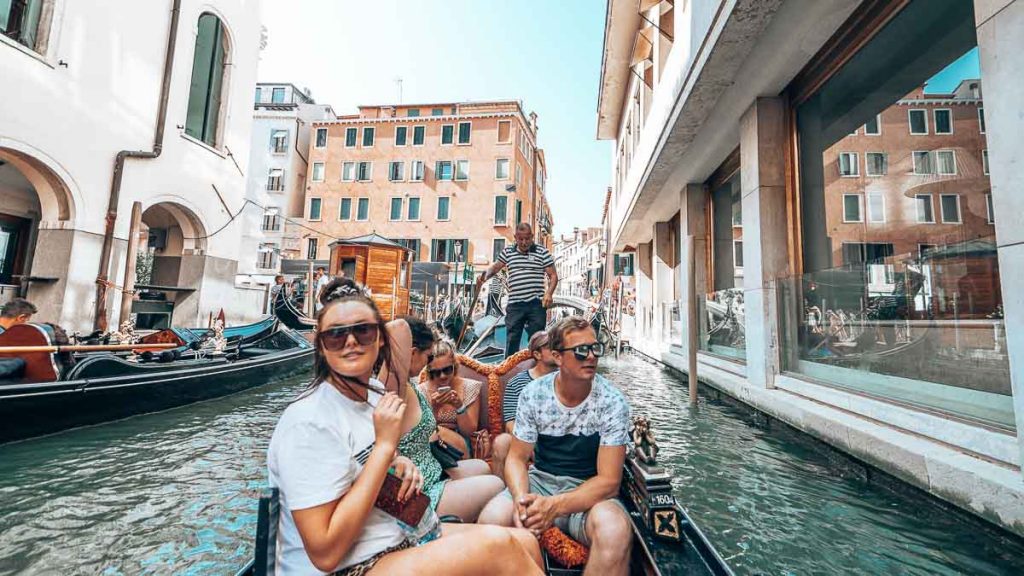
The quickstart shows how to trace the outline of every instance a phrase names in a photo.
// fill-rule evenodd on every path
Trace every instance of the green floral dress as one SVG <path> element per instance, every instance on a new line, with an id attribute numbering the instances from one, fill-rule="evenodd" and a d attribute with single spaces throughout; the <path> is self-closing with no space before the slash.
<path id="1" fill-rule="evenodd" d="M 443 472 L 440 464 L 434 457 L 430 448 L 430 439 L 436 429 L 437 424 L 429 403 L 426 398 L 416 387 L 412 386 L 419 400 L 422 415 L 420 421 L 407 433 L 401 439 L 398 446 L 400 454 L 410 459 L 417 467 L 424 478 L 423 492 L 429 496 L 432 508 L 436 510 L 445 484 L 447 480 L 441 478 Z"/>

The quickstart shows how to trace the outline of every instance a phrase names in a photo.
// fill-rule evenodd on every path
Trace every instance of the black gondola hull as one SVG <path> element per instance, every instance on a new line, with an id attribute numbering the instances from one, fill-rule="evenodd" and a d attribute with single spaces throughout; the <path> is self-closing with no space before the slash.
<path id="1" fill-rule="evenodd" d="M 300 336 L 290 332 L 286 337 L 295 344 L 291 347 L 233 360 L 225 358 L 207 358 L 199 360 L 181 360 L 167 364 L 146 364 L 138 366 L 132 373 L 82 378 L 64 381 L 23 384 L 0 384 L 0 443 L 30 438 L 81 426 L 102 423 L 135 415 L 159 411 L 231 394 L 294 375 L 312 367 L 312 347 Z"/>

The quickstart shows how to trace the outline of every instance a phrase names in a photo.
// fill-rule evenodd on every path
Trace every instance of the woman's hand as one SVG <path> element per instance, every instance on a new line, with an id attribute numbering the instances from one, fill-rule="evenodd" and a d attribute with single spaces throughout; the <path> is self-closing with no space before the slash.
<path id="1" fill-rule="evenodd" d="M 392 463 L 394 474 L 402 480 L 402 485 L 398 493 L 398 497 L 399 501 L 404 502 L 421 492 L 424 482 L 424 477 L 412 461 L 408 458 L 404 456 L 397 456 Z"/>
<path id="2" fill-rule="evenodd" d="M 431 393 L 430 398 L 431 405 L 435 407 L 446 405 L 450 405 L 458 407 L 461 406 L 461 399 L 457 392 L 453 389 L 442 392 L 438 391 Z"/>
<path id="3" fill-rule="evenodd" d="M 402 419 L 406 406 L 405 402 L 393 392 L 387 392 L 382 397 L 375 409 L 373 415 L 373 419 L 375 434 L 375 442 L 379 446 L 393 449 L 397 447 L 402 431 Z"/>

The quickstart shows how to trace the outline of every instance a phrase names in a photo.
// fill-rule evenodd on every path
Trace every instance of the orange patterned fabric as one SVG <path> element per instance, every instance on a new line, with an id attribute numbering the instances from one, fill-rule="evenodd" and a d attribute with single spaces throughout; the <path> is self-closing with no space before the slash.
<path id="1" fill-rule="evenodd" d="M 483 364 L 471 358 L 459 355 L 458 359 L 459 363 L 488 378 L 488 415 L 489 429 L 492 435 L 496 436 L 503 433 L 502 402 L 502 387 L 499 379 L 507 374 L 521 363 L 528 360 L 532 357 L 529 350 L 520 350 L 497 365 Z M 558 528 L 552 527 L 545 531 L 540 538 L 540 542 L 549 555 L 562 565 L 570 568 L 585 564 L 589 554 L 589 549 L 568 536 Z"/>

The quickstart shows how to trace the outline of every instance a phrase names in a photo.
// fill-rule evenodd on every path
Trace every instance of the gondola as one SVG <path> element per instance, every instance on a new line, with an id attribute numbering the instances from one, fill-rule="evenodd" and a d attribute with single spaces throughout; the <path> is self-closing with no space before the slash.
<path id="1" fill-rule="evenodd" d="M 274 302 L 274 315 L 279 319 L 281 323 L 291 329 L 299 332 L 306 333 L 313 331 L 316 324 L 315 320 L 305 315 L 294 306 L 293 302 L 282 293 L 279 293 Z"/>
<path id="2" fill-rule="evenodd" d="M 652 576 L 676 574 L 727 576 L 734 573 L 692 519 L 677 502 L 672 494 L 671 474 L 656 463 L 656 448 L 646 418 L 634 418 L 633 439 L 636 449 L 626 457 L 620 496 L 629 513 L 633 531 L 630 573 L 635 576 Z M 528 351 L 521 351 L 498 364 L 483 364 L 463 355 L 459 355 L 459 374 L 464 377 L 478 379 L 488 383 L 488 393 L 482 396 L 481 427 L 489 427 L 490 421 L 500 425 L 501 398 L 505 384 L 511 377 L 533 365 Z M 259 498 L 254 559 L 239 571 L 235 576 L 271 576 L 275 574 L 277 557 L 276 546 L 280 513 L 280 503 L 277 489 L 267 488 Z M 573 576 L 582 574 L 584 567 L 577 562 L 583 547 L 570 541 L 568 553 L 564 545 L 542 547 L 545 573 L 551 576 Z M 551 540 L 547 532 L 541 542 Z M 569 541 L 563 533 L 556 538 Z"/>
<path id="3" fill-rule="evenodd" d="M 51 326 L 35 324 L 16 325 L 0 335 L 0 358 L 14 359 L 12 368 L 0 380 L 0 443 L 34 437 L 85 425 L 96 424 L 144 413 L 153 412 L 230 394 L 295 374 L 310 367 L 313 348 L 304 337 L 272 320 L 271 330 L 255 329 L 240 336 L 220 353 L 192 349 L 192 332 L 169 329 L 157 333 L 155 341 L 177 343 L 178 347 L 157 354 L 145 353 L 131 357 L 110 353 L 90 353 L 70 360 L 64 352 L 35 352 L 15 354 L 1 350 L 5 346 L 53 346 L 55 335 Z"/>

